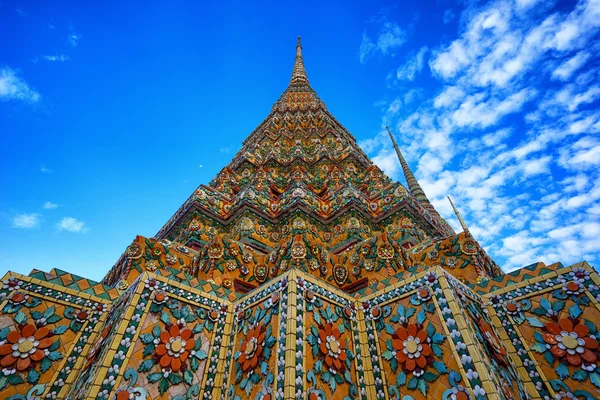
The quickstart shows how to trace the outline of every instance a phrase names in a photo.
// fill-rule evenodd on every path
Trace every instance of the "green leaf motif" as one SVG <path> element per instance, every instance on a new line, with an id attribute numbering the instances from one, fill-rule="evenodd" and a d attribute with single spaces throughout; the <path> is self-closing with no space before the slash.
<path id="1" fill-rule="evenodd" d="M 43 373 L 49 370 L 52 364 L 52 361 L 47 358 L 44 358 L 41 362 L 40 366 L 41 370 L 42 374 Z"/>
<path id="2" fill-rule="evenodd" d="M 540 328 L 544 327 L 544 325 L 538 318 L 532 317 L 526 317 L 527 320 L 531 326 Z"/>
<path id="3" fill-rule="evenodd" d="M 169 382 L 174 385 L 176 385 L 182 382 L 183 382 L 183 378 L 181 375 L 173 373 L 172 372 L 169 376 Z"/>
<path id="4" fill-rule="evenodd" d="M 576 380 L 577 381 L 583 381 L 586 379 L 588 375 L 587 371 L 583 370 L 576 370 L 572 375 L 572 379 Z"/>
<path id="5" fill-rule="evenodd" d="M 567 366 L 563 363 L 560 363 L 558 367 L 557 366 L 556 371 L 560 379 L 563 380 L 568 377 L 570 376 L 569 370 Z"/>
<path id="6" fill-rule="evenodd" d="M 191 385 L 193 382 L 193 375 L 191 371 L 190 370 L 186 370 L 184 373 L 184 377 L 183 378 L 186 384 Z"/>
<path id="7" fill-rule="evenodd" d="M 390 360 L 394 357 L 391 350 L 386 350 L 382 355 L 383 358 L 389 361 Z"/>
<path id="8" fill-rule="evenodd" d="M 440 361 L 434 361 L 432 364 L 436 371 L 441 374 L 448 373 L 449 371 L 449 370 L 446 365 L 446 364 Z"/>
<path id="9" fill-rule="evenodd" d="M 564 307 L 565 306 L 565 302 L 561 301 L 557 301 L 553 303 L 552 307 L 553 311 L 557 312 L 561 311 Z"/>
<path id="10" fill-rule="evenodd" d="M 428 382 L 433 382 L 437 379 L 439 375 L 436 374 L 428 371 L 423 374 L 422 378 Z"/>
<path id="11" fill-rule="evenodd" d="M 395 331 L 392 325 L 388 324 L 385 324 L 385 329 L 387 334 L 393 335 Z"/>
<path id="12" fill-rule="evenodd" d="M 30 370 L 27 376 L 27 382 L 32 384 L 36 384 L 38 381 L 40 377 L 40 373 L 33 369 L 31 370 Z"/>
<path id="13" fill-rule="evenodd" d="M 436 333 L 433 335 L 432 342 L 436 344 L 440 344 L 444 342 L 446 338 L 445 337 L 445 336 L 439 333 Z"/>
<path id="14" fill-rule="evenodd" d="M 551 304 L 546 298 L 542 298 L 540 301 L 540 305 L 546 310 L 548 310 L 552 309 Z"/>
<path id="15" fill-rule="evenodd" d="M 52 361 L 56 361 L 63 358 L 63 356 L 58 352 L 50 352 L 47 357 L 49 359 Z"/>
<path id="16" fill-rule="evenodd" d="M 153 342 L 155 338 L 152 334 L 145 333 L 147 334 L 144 334 L 140 335 L 140 339 L 143 344 L 148 344 L 153 343 Z"/>
<path id="17" fill-rule="evenodd" d="M 419 380 L 415 377 L 413 376 L 408 382 L 408 389 L 413 390 L 417 388 L 418 382 Z"/>
<path id="18" fill-rule="evenodd" d="M 24 325 L 26 321 L 27 317 L 26 316 L 23 312 L 19 311 L 15 316 L 14 319 L 16 323 L 20 325 Z"/>
<path id="19" fill-rule="evenodd" d="M 590 381 L 597 387 L 600 388 L 600 375 L 598 372 L 594 371 L 589 374 Z"/>
<path id="20" fill-rule="evenodd" d="M 539 343 L 535 343 L 535 344 L 531 346 L 531 350 L 535 351 L 538 353 L 542 353 L 546 352 L 547 348 L 545 345 L 546 344 Z"/>
<path id="21" fill-rule="evenodd" d="M 62 325 L 55 327 L 52 331 L 55 335 L 59 335 L 65 333 L 68 328 L 68 326 L 66 325 Z"/>
<path id="22" fill-rule="evenodd" d="M 164 378 L 160 380 L 159 385 L 159 393 L 162 395 L 168 390 L 170 386 L 169 379 L 166 379 Z"/>
<path id="23" fill-rule="evenodd" d="M 418 387 L 422 394 L 425 396 L 427 395 L 428 388 L 428 384 L 426 383 L 425 379 L 419 379 L 418 382 Z"/>
<path id="24" fill-rule="evenodd" d="M 195 352 L 195 357 L 201 360 L 203 360 L 207 358 L 208 356 L 206 352 L 202 349 Z"/>
<path id="25" fill-rule="evenodd" d="M 154 365 L 155 364 L 154 359 L 150 359 L 143 361 L 140 365 L 137 372 L 148 372 Z"/>
<path id="26" fill-rule="evenodd" d="M 144 346 L 143 356 L 146 357 L 150 355 L 154 352 L 155 348 L 156 347 L 152 344 L 151 344 Z"/>
<path id="27" fill-rule="evenodd" d="M 162 311 L 160 319 L 164 324 L 169 324 L 170 322 L 170 317 L 168 313 L 164 311 Z"/>
<path id="28" fill-rule="evenodd" d="M 404 386 L 406 383 L 407 377 L 405 372 L 401 372 L 401 373 L 397 375 L 397 377 L 396 382 L 398 386 Z"/>
<path id="29" fill-rule="evenodd" d="M 15 385 L 20 384 L 25 382 L 22 377 L 18 374 L 13 374 L 8 376 L 8 381 L 11 385 Z"/>
<path id="30" fill-rule="evenodd" d="M 423 310 L 421 310 L 417 316 L 417 322 L 418 324 L 422 324 L 425 320 L 426 318 L 425 311 Z"/>
<path id="31" fill-rule="evenodd" d="M 43 314 L 45 318 L 48 318 L 55 314 L 55 307 L 53 306 L 45 310 Z"/>
<path id="32" fill-rule="evenodd" d="M 154 372 L 156 373 L 149 374 L 147 377 L 147 378 L 150 383 L 154 383 L 160 380 L 163 376 L 163 374 L 159 372 Z"/>
<path id="33" fill-rule="evenodd" d="M 582 314 L 582 310 L 581 309 L 578 305 L 574 304 L 573 306 L 569 308 L 569 315 L 573 318 L 577 318 Z"/>

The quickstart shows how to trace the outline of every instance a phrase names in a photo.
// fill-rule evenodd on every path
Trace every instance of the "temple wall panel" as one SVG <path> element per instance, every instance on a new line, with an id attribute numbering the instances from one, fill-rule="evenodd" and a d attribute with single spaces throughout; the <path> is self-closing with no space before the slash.
<path id="1" fill-rule="evenodd" d="M 126 399 L 133 395 L 137 400 L 152 399 L 183 399 L 217 395 L 221 392 L 226 356 L 224 350 L 228 345 L 233 317 L 233 306 L 231 302 L 213 296 L 196 289 L 151 273 L 144 273 L 128 288 L 112 310 L 106 328 L 93 344 L 98 353 L 87 362 L 87 369 L 83 370 L 78 381 L 72 386 L 69 399 Z"/>
<path id="2" fill-rule="evenodd" d="M 107 317 L 107 311 L 110 304 L 108 300 L 75 290 L 14 273 L 8 273 L 3 277 L 0 289 L 0 362 L 2 370 L 0 377 L 0 398 L 14 400 L 34 398 L 62 398 L 77 372 L 81 370 L 84 360 L 90 356 L 91 347 L 89 343 L 97 337 L 100 329 Z"/>
<path id="3" fill-rule="evenodd" d="M 598 331 L 600 324 L 600 309 L 598 303 L 600 294 L 598 274 L 586 262 L 522 281 L 491 293 L 485 296 L 493 325 L 498 329 L 506 332 L 506 337 L 500 337 L 510 354 L 521 375 L 529 379 L 533 387 L 530 391 L 536 390 L 540 397 L 562 399 L 570 398 L 585 399 L 594 399 L 598 397 L 600 386 Z"/>

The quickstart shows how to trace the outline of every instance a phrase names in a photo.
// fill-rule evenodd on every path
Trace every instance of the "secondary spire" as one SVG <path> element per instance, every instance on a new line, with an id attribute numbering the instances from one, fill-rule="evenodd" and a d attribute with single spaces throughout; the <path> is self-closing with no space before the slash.
<path id="1" fill-rule="evenodd" d="M 309 85 L 309 82 L 306 73 L 303 61 L 302 52 L 301 38 L 302 37 L 298 36 L 298 40 L 296 48 L 296 56 L 292 76 L 290 82 L 290 86 L 296 86 Z"/>
<path id="2" fill-rule="evenodd" d="M 462 227 L 464 232 L 468 234 L 469 230 L 465 222 L 462 218 L 459 212 L 452 201 L 450 197 L 451 196 L 447 196 L 448 199 L 459 221 Z"/>
<path id="3" fill-rule="evenodd" d="M 429 200 L 420 186 L 415 177 L 410 169 L 399 148 L 392 133 L 387 125 L 386 128 L 392 141 L 394 147 L 402 168 L 410 192 L 418 201 L 422 203 L 425 208 L 433 208 L 431 205 Z"/>

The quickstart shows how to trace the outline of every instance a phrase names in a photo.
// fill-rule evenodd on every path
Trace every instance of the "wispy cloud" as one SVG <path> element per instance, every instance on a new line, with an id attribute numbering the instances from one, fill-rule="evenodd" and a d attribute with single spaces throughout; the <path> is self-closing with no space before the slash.
<path id="1" fill-rule="evenodd" d="M 88 231 L 88 229 L 85 225 L 85 222 L 76 219 L 71 217 L 63 217 L 57 225 L 58 231 L 65 231 L 75 233 L 84 233 Z"/>
<path id="2" fill-rule="evenodd" d="M 422 186 L 439 212 L 454 226 L 458 226 L 445 197 L 449 193 L 462 210 L 471 230 L 496 260 L 508 270 L 536 261 L 553 262 L 600 261 L 600 243 L 593 233 L 600 230 L 600 160 L 600 85 L 596 83 L 600 74 L 600 54 L 595 43 L 600 32 L 600 4 L 597 0 L 585 1 L 552 12 L 534 0 L 498 0 L 487 3 L 472 5 L 463 12 L 456 36 L 430 45 L 429 70 L 432 87 L 436 87 L 429 100 L 412 103 L 404 102 L 404 93 L 394 96 L 383 107 L 382 126 L 389 125 L 398 133 L 400 143 Z M 391 145 L 383 132 L 359 143 L 378 165 L 393 177 L 399 179 L 401 172 L 393 155 Z M 417 57 L 395 69 L 404 80 L 411 80 Z M 423 67 L 422 76 L 429 72 Z"/>
<path id="3" fill-rule="evenodd" d="M 43 58 L 48 61 L 55 62 L 64 62 L 70 60 L 70 58 L 69 56 L 64 54 L 59 54 L 61 55 L 45 55 Z"/>
<path id="4" fill-rule="evenodd" d="M 36 213 L 24 213 L 15 215 L 12 219 L 12 225 L 14 228 L 31 229 L 39 227 L 41 222 L 40 215 Z"/>
<path id="5" fill-rule="evenodd" d="M 406 30 L 401 28 L 396 22 L 387 21 L 386 18 L 382 18 L 382 21 L 377 20 L 375 23 L 379 26 L 377 34 L 372 37 L 365 32 L 363 34 L 362 40 L 359 51 L 360 62 L 364 63 L 378 52 L 384 55 L 393 54 L 395 50 L 402 46 L 408 40 L 408 34 Z"/>
<path id="6" fill-rule="evenodd" d="M 453 10 L 451 9 L 447 9 L 449 10 L 446 10 L 443 16 L 443 20 L 444 24 L 447 24 L 451 22 L 455 18 L 455 14 Z"/>
<path id="7" fill-rule="evenodd" d="M 225 148 L 220 148 L 219 151 L 221 153 L 229 153 L 231 151 L 231 147 L 227 147 Z"/>
<path id="8" fill-rule="evenodd" d="M 0 100 L 18 100 L 30 103 L 36 103 L 41 99 L 41 95 L 24 80 L 20 77 L 16 71 L 8 67 L 0 67 Z"/>
<path id="9" fill-rule="evenodd" d="M 46 174 L 50 174 L 54 171 L 44 165 L 41 165 L 40 168 L 40 172 Z"/>
<path id="10" fill-rule="evenodd" d="M 54 209 L 58 208 L 59 205 L 51 202 L 50 201 L 46 201 L 43 205 L 43 208 L 46 209 Z"/>
<path id="11" fill-rule="evenodd" d="M 424 60 L 428 49 L 425 45 L 415 54 L 411 54 L 405 64 L 399 67 L 396 72 L 396 78 L 399 80 L 404 80 L 413 81 L 418 73 L 420 73 L 423 68 L 424 64 Z"/>
<path id="12" fill-rule="evenodd" d="M 67 38 L 68 44 L 72 47 L 77 47 L 81 38 L 81 34 L 80 34 L 76 32 L 74 27 L 71 25 L 69 28 L 69 34 Z"/>

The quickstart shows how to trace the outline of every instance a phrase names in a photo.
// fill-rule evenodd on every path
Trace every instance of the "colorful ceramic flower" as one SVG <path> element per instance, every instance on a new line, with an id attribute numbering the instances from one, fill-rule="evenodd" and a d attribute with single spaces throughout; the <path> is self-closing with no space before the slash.
<path id="1" fill-rule="evenodd" d="M 258 325 L 253 328 L 249 329 L 241 346 L 241 353 L 237 361 L 242 365 L 242 370 L 246 372 L 254 369 L 258 364 L 262 356 L 266 337 L 266 330 L 264 325 Z"/>
<path id="2" fill-rule="evenodd" d="M 428 342 L 427 332 L 423 329 L 419 329 L 416 324 L 410 323 L 406 328 L 401 327 L 396 330 L 394 337 L 392 341 L 392 346 L 396 352 L 396 358 L 399 363 L 404 366 L 405 370 L 412 372 L 422 370 L 428 365 L 427 357 L 431 356 L 432 350 Z"/>
<path id="3" fill-rule="evenodd" d="M 545 324 L 546 333 L 544 335 L 544 340 L 550 347 L 552 354 L 558 358 L 565 359 L 569 363 L 576 366 L 581 364 L 582 360 L 588 363 L 596 363 L 598 358 L 596 352 L 599 346 L 598 341 L 589 335 L 589 328 L 585 325 L 580 323 L 575 326 L 569 318 L 559 319 L 558 324 L 552 321 Z"/>
<path id="4" fill-rule="evenodd" d="M 182 329 L 177 325 L 171 325 L 168 330 L 163 331 L 160 335 L 160 343 L 156 348 L 156 354 L 159 358 L 160 365 L 165 368 L 170 367 L 172 371 L 176 372 L 180 370 L 183 364 L 189 356 L 191 350 L 195 347 L 196 343 L 193 337 L 193 332 L 189 329 Z"/>
<path id="5" fill-rule="evenodd" d="M 42 360 L 45 356 L 45 350 L 52 345 L 52 339 L 49 337 L 50 331 L 47 327 L 42 327 L 36 330 L 34 325 L 29 324 L 22 327 L 20 331 L 11 331 L 6 338 L 7 343 L 0 346 L 0 356 L 2 356 L 0 363 L 1 367 L 10 367 L 16 364 L 16 369 L 20 371 L 26 370 L 34 363 Z"/>
<path id="6" fill-rule="evenodd" d="M 330 370 L 333 369 L 336 371 L 343 371 L 345 367 L 344 363 L 347 358 L 345 347 L 345 342 L 341 340 L 341 334 L 338 328 L 335 327 L 331 324 L 325 324 L 319 327 L 319 332 L 318 343 L 320 351 L 324 359 L 325 364 Z"/>

